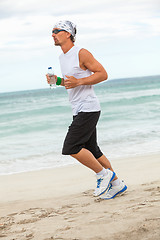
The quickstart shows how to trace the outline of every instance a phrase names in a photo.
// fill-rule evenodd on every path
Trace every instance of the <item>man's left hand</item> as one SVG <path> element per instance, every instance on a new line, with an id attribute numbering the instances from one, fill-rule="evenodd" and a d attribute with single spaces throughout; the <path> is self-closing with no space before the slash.
<path id="1" fill-rule="evenodd" d="M 78 86 L 79 86 L 79 79 L 76 78 L 72 76 L 68 76 L 66 75 L 67 78 L 64 80 L 64 85 L 66 89 L 74 88 Z"/>

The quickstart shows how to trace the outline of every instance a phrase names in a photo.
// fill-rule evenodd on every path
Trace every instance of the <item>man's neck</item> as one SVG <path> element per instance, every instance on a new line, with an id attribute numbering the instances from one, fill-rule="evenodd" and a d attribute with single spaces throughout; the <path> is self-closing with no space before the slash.
<path id="1" fill-rule="evenodd" d="M 70 42 L 66 44 L 61 46 L 61 48 L 64 54 L 68 52 L 74 45 L 73 42 Z"/>

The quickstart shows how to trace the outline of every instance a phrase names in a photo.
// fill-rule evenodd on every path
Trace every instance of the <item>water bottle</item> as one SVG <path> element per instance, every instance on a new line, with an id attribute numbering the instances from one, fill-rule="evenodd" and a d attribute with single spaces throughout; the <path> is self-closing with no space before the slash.
<path id="1" fill-rule="evenodd" d="M 56 79 L 54 75 L 54 71 L 53 73 L 52 67 L 48 67 L 48 74 L 50 78 L 50 88 L 53 89 L 51 88 L 56 88 Z"/>

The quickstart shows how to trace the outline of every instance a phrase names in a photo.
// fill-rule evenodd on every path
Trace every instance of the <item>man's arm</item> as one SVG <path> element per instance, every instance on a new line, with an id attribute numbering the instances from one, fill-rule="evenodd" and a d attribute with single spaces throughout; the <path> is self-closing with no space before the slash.
<path id="1" fill-rule="evenodd" d="M 96 84 L 105 80 L 107 80 L 108 76 L 108 75 L 106 71 L 102 65 L 97 61 L 89 51 L 85 49 L 81 49 L 79 53 L 79 61 L 80 67 L 84 70 L 90 69 L 89 70 L 94 73 L 92 75 L 85 78 L 77 79 L 72 76 L 66 76 L 67 78 L 64 82 L 64 84 L 67 89 L 76 87 L 82 85 L 92 85 Z"/>
<path id="2" fill-rule="evenodd" d="M 94 73 L 90 76 L 85 78 L 82 78 L 80 81 L 80 85 L 91 85 L 96 84 L 105 80 L 107 80 L 108 76 L 107 72 L 106 71 L 102 65 L 96 60 L 90 52 L 85 49 L 81 49 L 79 53 L 79 55 L 80 67 L 85 70 L 88 69 Z"/>

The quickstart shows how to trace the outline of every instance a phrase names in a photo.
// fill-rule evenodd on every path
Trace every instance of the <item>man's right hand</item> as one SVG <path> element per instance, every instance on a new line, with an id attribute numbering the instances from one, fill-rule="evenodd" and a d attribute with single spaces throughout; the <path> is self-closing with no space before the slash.
<path id="1" fill-rule="evenodd" d="M 49 74 L 46 74 L 47 82 L 49 84 L 55 84 L 57 81 L 57 76 L 55 74 L 54 77 L 50 77 Z"/>

